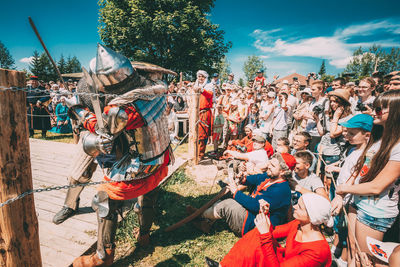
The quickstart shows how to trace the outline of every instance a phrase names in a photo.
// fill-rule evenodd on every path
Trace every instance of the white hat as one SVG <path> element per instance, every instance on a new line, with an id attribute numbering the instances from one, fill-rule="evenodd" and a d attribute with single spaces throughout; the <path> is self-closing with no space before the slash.
<path id="1" fill-rule="evenodd" d="M 285 84 L 289 84 L 288 80 L 283 80 L 282 83 Z"/>
<path id="2" fill-rule="evenodd" d="M 318 226 L 319 225 L 324 224 L 329 227 L 333 227 L 333 219 L 331 215 L 331 205 L 329 201 L 325 198 L 315 193 L 307 193 L 302 195 L 302 198 L 306 208 L 308 215 L 309 215 L 311 224 Z"/>
<path id="3" fill-rule="evenodd" d="M 199 72 L 198 70 L 196 76 L 199 77 L 197 76 L 201 75 L 203 76 L 207 79 L 209 75 L 208 74 L 207 72 L 203 70 L 199 70 Z"/>
<path id="4" fill-rule="evenodd" d="M 272 91 L 271 91 L 267 93 L 267 96 L 271 98 L 275 98 L 276 97 L 276 93 Z"/>
<path id="5" fill-rule="evenodd" d="M 373 255 L 380 260 L 384 261 L 384 262 L 388 263 L 389 259 L 390 256 L 395 248 L 400 245 L 399 243 L 387 242 L 382 242 L 370 237 L 368 235 L 366 239 L 368 248 L 372 255 Z"/>
<path id="6" fill-rule="evenodd" d="M 304 93 L 311 95 L 312 93 L 310 88 L 305 88 L 302 92 L 301 90 L 301 94 Z"/>

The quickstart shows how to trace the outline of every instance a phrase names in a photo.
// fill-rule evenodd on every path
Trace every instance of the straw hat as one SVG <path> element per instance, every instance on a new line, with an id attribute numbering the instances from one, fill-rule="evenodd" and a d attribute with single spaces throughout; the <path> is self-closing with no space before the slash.
<path id="1" fill-rule="evenodd" d="M 341 98 L 347 105 L 351 105 L 349 101 L 350 95 L 350 93 L 345 89 L 337 89 L 328 93 L 329 96 L 335 96 Z"/>

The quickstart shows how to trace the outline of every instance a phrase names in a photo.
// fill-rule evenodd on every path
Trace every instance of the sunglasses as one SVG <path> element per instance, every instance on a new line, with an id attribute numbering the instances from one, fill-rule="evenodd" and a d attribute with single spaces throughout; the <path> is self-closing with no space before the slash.
<path id="1" fill-rule="evenodd" d="M 374 110 L 376 115 L 379 116 L 381 116 L 387 113 L 388 113 L 388 111 L 384 112 L 383 111 L 382 107 L 376 107 Z"/>

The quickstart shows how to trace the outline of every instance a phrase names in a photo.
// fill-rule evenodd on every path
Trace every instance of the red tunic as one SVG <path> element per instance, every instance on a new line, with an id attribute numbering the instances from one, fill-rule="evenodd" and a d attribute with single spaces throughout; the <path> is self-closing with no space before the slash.
<path id="1" fill-rule="evenodd" d="M 260 234 L 257 228 L 255 228 L 242 237 L 232 248 L 220 263 L 221 266 L 263 266 L 276 267 L 280 266 L 293 267 L 326 267 L 331 266 L 331 253 L 327 240 L 321 240 L 310 242 L 298 242 L 294 239 L 297 233 L 299 222 L 295 220 L 287 224 L 278 226 L 270 233 Z M 286 248 L 277 247 L 275 239 L 286 237 Z"/>
<path id="2" fill-rule="evenodd" d="M 199 119 L 201 122 L 197 125 L 199 125 L 198 130 L 199 140 L 203 140 L 209 138 L 207 137 L 211 136 L 212 130 L 212 114 L 211 110 L 213 103 L 213 91 L 204 90 L 203 91 L 200 96 L 199 104 L 199 108 L 200 112 L 199 115 Z"/>
<path id="3" fill-rule="evenodd" d="M 118 182 L 100 185 L 98 190 L 106 191 L 111 199 L 120 200 L 125 200 L 132 199 L 145 194 L 157 187 L 160 182 L 167 176 L 168 172 L 169 156 L 168 150 L 164 155 L 164 162 L 162 166 L 158 169 L 156 173 L 146 178 L 127 182 Z M 143 126 L 144 122 L 139 113 L 132 107 L 130 106 L 124 109 L 128 116 L 127 124 L 125 128 L 128 130 L 132 130 Z M 95 128 L 97 121 L 96 116 L 92 114 L 84 123 L 84 127 L 91 132 L 95 132 Z M 109 110 L 114 106 L 106 106 L 103 113 L 108 114 Z M 103 178 L 106 180 L 111 180 L 106 176 Z"/>

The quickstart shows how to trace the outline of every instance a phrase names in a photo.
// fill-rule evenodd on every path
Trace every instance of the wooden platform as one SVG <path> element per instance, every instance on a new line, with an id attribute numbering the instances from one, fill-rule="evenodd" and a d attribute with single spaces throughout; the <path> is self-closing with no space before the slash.
<path id="1" fill-rule="evenodd" d="M 75 258 L 79 256 L 89 248 L 96 241 L 97 229 L 97 222 L 96 215 L 90 207 L 92 198 L 96 191 L 96 186 L 91 186 L 84 189 L 80 198 L 80 213 L 58 225 L 52 223 L 53 216 L 62 208 L 67 190 L 61 190 L 38 193 L 34 195 L 35 201 L 35 205 L 39 223 L 39 233 L 43 266 L 69 266 Z M 30 139 L 31 165 L 32 165 L 33 185 L 34 189 L 46 187 L 64 185 L 68 184 L 67 177 L 71 163 L 75 145 L 57 142 L 34 139 Z M 174 165 L 169 167 L 169 175 L 173 172 L 187 160 L 182 158 L 177 158 Z M 101 169 L 97 168 L 92 180 L 95 181 L 101 181 L 103 176 Z"/>

